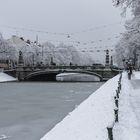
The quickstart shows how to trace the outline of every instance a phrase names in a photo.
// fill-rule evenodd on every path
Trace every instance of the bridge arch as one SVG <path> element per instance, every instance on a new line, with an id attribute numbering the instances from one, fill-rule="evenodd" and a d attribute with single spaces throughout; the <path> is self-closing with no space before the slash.
<path id="1" fill-rule="evenodd" d="M 94 72 L 87 71 L 73 70 L 56 70 L 58 71 L 54 70 L 49 70 L 51 71 L 46 70 L 45 71 L 41 71 L 33 72 L 29 74 L 25 77 L 24 76 L 24 80 L 29 81 L 56 81 L 56 75 L 63 73 L 73 73 L 86 74 L 98 77 L 100 80 L 101 82 L 103 79 L 104 78 L 100 75 Z"/>

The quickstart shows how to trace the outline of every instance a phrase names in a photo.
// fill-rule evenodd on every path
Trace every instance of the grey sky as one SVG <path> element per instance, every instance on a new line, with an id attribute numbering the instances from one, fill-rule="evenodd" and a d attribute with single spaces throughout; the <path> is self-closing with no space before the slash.
<path id="1" fill-rule="evenodd" d="M 99 26 L 105 25 L 113 23 L 119 22 L 123 19 L 120 16 L 121 10 L 117 9 L 118 8 L 113 7 L 112 0 L 0 0 L 0 18 L 1 20 L 0 25 L 0 29 L 4 36 L 8 37 L 16 32 L 20 35 L 25 36 L 32 39 L 38 34 L 41 41 L 52 40 L 65 40 L 64 36 L 39 33 L 20 30 L 19 28 L 24 28 L 37 30 L 41 30 L 51 32 L 61 32 L 68 33 L 80 31 L 94 27 Z M 73 39 L 78 40 L 82 40 L 87 41 L 95 39 L 98 40 L 99 38 L 103 39 L 108 36 L 109 37 L 118 34 L 123 30 L 122 25 L 116 25 L 107 29 L 107 31 L 103 30 L 104 31 L 94 31 L 87 33 L 82 33 L 78 35 L 72 36 Z M 9 26 L 18 28 L 15 30 L 6 27 Z M 106 34 L 102 33 L 105 32 Z"/>

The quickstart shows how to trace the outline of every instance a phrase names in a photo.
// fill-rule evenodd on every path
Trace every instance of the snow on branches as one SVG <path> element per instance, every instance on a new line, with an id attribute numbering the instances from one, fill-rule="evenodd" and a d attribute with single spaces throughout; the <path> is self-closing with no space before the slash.
<path id="1" fill-rule="evenodd" d="M 140 0 L 113 0 L 115 6 L 120 6 L 122 7 L 122 11 L 125 12 L 129 8 L 131 8 L 132 13 L 133 17 L 132 19 L 126 22 L 125 26 L 126 30 L 125 33 L 122 34 L 122 37 L 116 46 L 116 56 L 118 63 L 122 63 L 122 59 L 127 58 L 127 59 L 131 58 L 135 58 L 134 53 L 136 50 L 140 50 L 140 19 Z"/>
<path id="2" fill-rule="evenodd" d="M 113 0 L 114 5 L 118 7 L 119 5 L 122 9 L 123 13 L 125 13 L 128 8 L 131 8 L 132 10 L 133 15 L 135 15 L 135 16 L 140 14 L 140 0 Z"/>

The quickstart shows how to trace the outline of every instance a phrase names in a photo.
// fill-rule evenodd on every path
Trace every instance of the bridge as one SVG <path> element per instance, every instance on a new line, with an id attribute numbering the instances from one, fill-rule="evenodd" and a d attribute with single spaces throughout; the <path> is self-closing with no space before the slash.
<path id="1" fill-rule="evenodd" d="M 18 66 L 14 69 L 6 71 L 5 72 L 9 74 L 13 75 L 19 79 L 17 80 L 24 81 L 56 81 L 56 77 L 58 74 L 65 73 L 72 73 L 85 74 L 89 76 L 89 75 L 97 77 L 100 81 L 104 81 L 109 79 L 113 77 L 119 73 L 121 71 L 119 70 L 114 70 L 110 68 L 109 59 L 109 53 L 107 49 L 106 60 L 106 66 L 100 67 L 102 66 L 98 67 L 93 65 L 91 66 L 80 66 L 76 65 L 62 66 L 52 65 L 40 65 L 24 66 L 24 62 L 22 54 L 22 52 L 19 52 L 19 57 Z"/>
<path id="2" fill-rule="evenodd" d="M 95 68 L 92 66 L 33 66 L 18 66 L 17 68 L 12 70 L 6 71 L 5 72 L 9 74 L 11 74 L 18 78 L 21 81 L 56 81 L 56 75 L 63 73 L 74 73 L 85 74 L 97 77 L 101 80 L 99 81 L 105 81 L 113 77 L 119 73 L 120 71 L 109 69 L 111 68 Z"/>

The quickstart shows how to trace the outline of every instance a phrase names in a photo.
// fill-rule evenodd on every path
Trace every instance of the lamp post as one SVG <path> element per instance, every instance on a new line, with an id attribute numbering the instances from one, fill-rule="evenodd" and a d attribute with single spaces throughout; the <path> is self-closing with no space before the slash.
<path id="1" fill-rule="evenodd" d="M 109 67 L 109 50 L 107 48 L 106 52 L 106 56 L 105 65 L 107 67 Z"/>
<path id="2" fill-rule="evenodd" d="M 44 55 L 44 47 L 45 46 L 41 45 L 42 49 L 42 61 L 43 63 Z"/>

